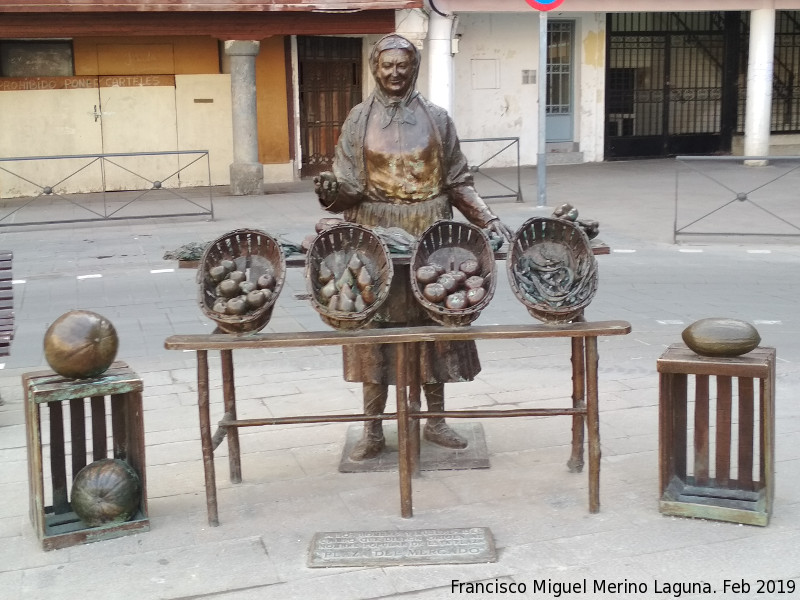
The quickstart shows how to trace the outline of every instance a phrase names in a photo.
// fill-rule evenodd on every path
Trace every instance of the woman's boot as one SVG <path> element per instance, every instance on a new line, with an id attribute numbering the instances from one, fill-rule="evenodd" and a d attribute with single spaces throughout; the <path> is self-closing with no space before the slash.
<path id="1" fill-rule="evenodd" d="M 360 461 L 376 457 L 385 449 L 385 439 L 382 427 L 382 422 L 378 420 L 372 421 L 364 421 L 364 429 L 362 439 L 352 448 L 349 458 L 354 461 Z M 371 415 L 382 414 L 385 408 L 388 396 L 388 386 L 380 384 L 363 383 L 363 394 L 364 414 Z"/>
<path id="2" fill-rule="evenodd" d="M 468 443 L 467 440 L 454 431 L 451 427 L 447 425 L 444 419 L 440 417 L 427 418 L 423 434 L 425 439 L 437 445 L 449 448 L 460 449 L 467 447 Z M 422 385 L 426 398 L 428 411 L 436 412 L 444 410 L 444 384 L 438 383 Z"/>

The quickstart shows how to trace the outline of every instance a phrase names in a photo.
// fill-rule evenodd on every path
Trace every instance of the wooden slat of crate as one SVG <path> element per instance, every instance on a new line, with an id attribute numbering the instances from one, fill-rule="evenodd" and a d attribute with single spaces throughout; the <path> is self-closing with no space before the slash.
<path id="1" fill-rule="evenodd" d="M 657 369 L 659 373 L 679 373 L 699 375 L 726 375 L 730 376 L 763 378 L 768 376 L 771 368 L 770 358 L 774 356 L 774 348 L 759 347 L 744 355 L 736 357 L 707 357 L 698 355 L 683 344 L 676 344 L 669 347 L 663 355 L 657 360 Z"/>
<path id="2" fill-rule="evenodd" d="M 73 397 L 89 397 L 138 391 L 142 391 L 143 387 L 141 379 L 123 362 L 117 361 L 111 365 L 107 371 L 97 378 L 82 380 L 66 378 L 51 371 L 45 371 L 29 373 L 28 378 L 33 400 L 38 403 L 67 400 Z"/>
<path id="3" fill-rule="evenodd" d="M 675 476 L 660 499 L 660 511 L 667 515 L 727 521 L 744 524 L 763 526 L 768 525 L 770 513 L 769 491 L 765 487 L 758 491 L 730 490 L 714 486 L 713 480 L 706 486 L 696 486 L 685 483 Z"/>

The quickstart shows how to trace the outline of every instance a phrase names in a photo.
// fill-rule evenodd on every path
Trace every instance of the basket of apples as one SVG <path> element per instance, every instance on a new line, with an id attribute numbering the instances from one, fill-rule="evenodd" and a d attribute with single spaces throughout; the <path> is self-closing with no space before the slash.
<path id="1" fill-rule="evenodd" d="M 478 318 L 493 296 L 496 282 L 494 254 L 487 235 L 478 227 L 468 223 L 449 220 L 443 220 L 432 225 L 422 234 L 413 247 L 411 259 L 411 288 L 415 297 L 434 320 L 446 326 L 468 325 Z"/>

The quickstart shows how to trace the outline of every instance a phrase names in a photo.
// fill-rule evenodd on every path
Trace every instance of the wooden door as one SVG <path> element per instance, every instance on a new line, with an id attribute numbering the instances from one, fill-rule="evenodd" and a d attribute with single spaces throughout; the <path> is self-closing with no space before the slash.
<path id="1" fill-rule="evenodd" d="M 334 153 L 342 125 L 351 108 L 362 100 L 362 39 L 356 38 L 309 36 L 298 36 L 299 90 L 300 103 L 301 177 L 312 176 L 332 168 Z"/>

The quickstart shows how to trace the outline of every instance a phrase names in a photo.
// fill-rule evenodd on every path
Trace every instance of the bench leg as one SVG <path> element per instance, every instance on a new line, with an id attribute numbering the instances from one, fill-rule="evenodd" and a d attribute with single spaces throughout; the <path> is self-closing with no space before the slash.
<path id="1" fill-rule="evenodd" d="M 234 374 L 234 367 L 232 350 L 220 350 L 223 381 L 223 391 L 225 418 L 232 420 L 237 419 Z M 242 483 L 239 431 L 237 427 L 228 427 L 226 433 L 228 447 L 230 479 L 231 483 Z"/>
<path id="2" fill-rule="evenodd" d="M 213 448 L 210 419 L 209 376 L 207 351 L 198 349 L 197 354 L 198 390 L 198 402 L 201 445 L 205 478 L 208 521 L 210 526 L 219 526 Z"/>
<path id="3" fill-rule="evenodd" d="M 409 344 L 401 343 L 397 345 L 396 358 L 396 398 L 398 442 L 398 465 L 401 501 L 401 517 L 406 518 L 413 517 L 412 488 L 411 476 L 412 472 L 412 444 L 410 440 L 410 427 L 408 415 L 408 398 L 405 373 L 407 352 Z"/>
<path id="4" fill-rule="evenodd" d="M 597 337 L 586 337 L 585 341 L 586 349 L 587 425 L 589 456 L 589 507 L 592 514 L 600 511 L 600 462 L 601 456 L 599 418 L 598 383 L 598 360 Z"/>
<path id="5" fill-rule="evenodd" d="M 572 386 L 573 384 L 572 400 L 574 408 L 586 409 L 585 394 L 585 383 L 586 379 L 585 366 L 585 349 L 584 338 L 580 337 L 571 338 Z M 584 441 L 585 419 L 583 414 L 577 414 L 572 417 L 572 444 L 571 455 L 567 463 L 569 472 L 580 473 L 584 466 Z"/>

